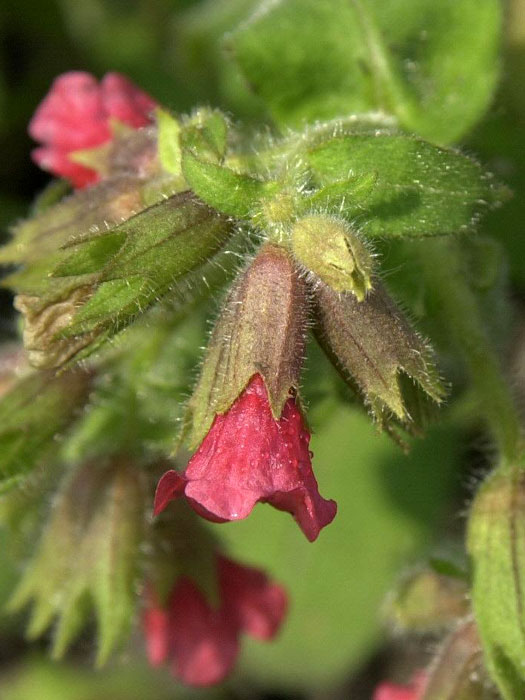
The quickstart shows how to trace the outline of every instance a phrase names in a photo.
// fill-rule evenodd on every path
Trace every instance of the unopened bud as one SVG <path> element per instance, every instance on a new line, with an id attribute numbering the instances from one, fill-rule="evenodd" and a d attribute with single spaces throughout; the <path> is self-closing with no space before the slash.
<path id="1" fill-rule="evenodd" d="M 80 306 L 90 297 L 92 290 L 90 286 L 82 286 L 72 291 L 66 298 L 46 305 L 40 297 L 20 294 L 15 297 L 14 307 L 24 315 L 23 341 L 31 365 L 38 368 L 60 367 L 92 341 L 93 334 L 86 334 L 73 339 L 61 337 L 61 333 L 71 322 Z"/>
<path id="2" fill-rule="evenodd" d="M 370 252 L 349 224 L 343 220 L 321 215 L 311 215 L 298 220 L 292 228 L 292 243 L 294 255 L 307 269 L 313 272 L 332 289 L 338 292 L 351 292 L 361 302 L 372 287 L 373 258 Z"/>
<path id="3" fill-rule="evenodd" d="M 496 700 L 497 697 L 484 669 L 482 651 L 475 624 L 471 619 L 460 623 L 445 640 L 436 659 L 429 669 L 421 700 Z"/>
<path id="4" fill-rule="evenodd" d="M 466 615 L 469 609 L 467 582 L 461 579 L 442 575 L 430 569 L 426 569 L 412 574 L 405 579 L 391 600 L 387 610 L 387 618 L 398 627 L 404 630 L 423 632 L 439 629 L 450 625 L 455 622 L 458 618 Z"/>

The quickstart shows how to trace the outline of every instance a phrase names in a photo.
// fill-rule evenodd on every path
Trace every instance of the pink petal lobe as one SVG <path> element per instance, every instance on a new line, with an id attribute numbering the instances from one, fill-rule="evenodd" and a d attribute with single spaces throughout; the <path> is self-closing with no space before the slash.
<path id="1" fill-rule="evenodd" d="M 185 470 L 187 483 L 185 495 L 213 515 L 224 520 L 235 520 L 247 517 L 257 502 L 267 502 L 282 510 L 287 510 L 293 515 L 309 540 L 315 539 L 321 529 L 335 517 L 336 504 L 321 497 L 312 469 L 308 447 L 310 438 L 294 398 L 287 400 L 280 420 L 275 420 L 272 414 L 265 385 L 260 375 L 254 375 L 247 388 L 225 414 L 217 415 L 211 428 Z"/>
<path id="2" fill-rule="evenodd" d="M 170 642 L 174 674 L 187 684 L 194 686 L 210 686 L 223 680 L 233 667 L 239 651 L 238 640 L 238 631 L 235 625 L 221 609 L 215 611 L 207 602 L 202 593 L 190 579 L 181 578 L 173 592 L 169 609 L 171 637 Z"/>
<path id="3" fill-rule="evenodd" d="M 180 497 L 184 494 L 184 490 L 186 486 L 186 481 L 179 473 L 174 470 L 169 470 L 162 476 L 157 485 L 154 501 L 154 516 L 160 514 L 166 507 L 170 501 Z"/>
<path id="4" fill-rule="evenodd" d="M 169 645 L 169 620 L 167 612 L 159 607 L 150 607 L 143 613 L 143 624 L 146 641 L 146 648 L 149 662 L 154 668 L 165 662 L 168 657 Z"/>
<path id="5" fill-rule="evenodd" d="M 45 147 L 33 149 L 31 156 L 34 162 L 38 164 L 40 168 L 53 174 L 59 176 L 69 179 L 75 188 L 81 188 L 96 183 L 99 179 L 98 174 L 93 170 L 70 160 L 67 154 L 59 150 Z"/>
<path id="6" fill-rule="evenodd" d="M 218 562 L 219 570 L 219 577 L 224 604 L 232 618 L 236 619 L 240 629 L 260 640 L 272 640 L 279 630 L 286 614 L 288 603 L 286 592 L 283 587 L 270 581 L 266 575 L 260 570 L 238 564 L 224 557 L 220 557 Z"/>
<path id="7" fill-rule="evenodd" d="M 137 87 L 125 77 L 117 73 L 107 73 L 101 81 L 102 100 L 106 114 L 134 128 L 139 128 L 151 123 L 152 114 L 157 104 L 151 97 Z"/>

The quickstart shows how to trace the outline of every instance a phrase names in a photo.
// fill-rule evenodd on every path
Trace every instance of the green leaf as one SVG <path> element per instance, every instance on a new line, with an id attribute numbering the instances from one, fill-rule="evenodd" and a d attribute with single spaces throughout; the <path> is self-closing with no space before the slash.
<path id="1" fill-rule="evenodd" d="M 340 133 L 334 136 L 330 129 L 324 128 L 312 136 L 312 144 L 307 147 L 305 156 L 320 185 L 327 186 L 347 178 L 349 173 L 354 177 L 375 176 L 375 182 L 366 199 L 353 203 L 351 190 L 345 205 L 346 216 L 355 218 L 364 233 L 373 236 L 428 236 L 450 234 L 472 230 L 482 212 L 497 201 L 500 193 L 488 174 L 484 172 L 478 163 L 456 151 L 440 148 L 418 139 L 388 128 L 366 126 L 346 127 L 342 124 Z"/>
<path id="2" fill-rule="evenodd" d="M 18 381 L 13 387 L 0 401 L 0 491 L 6 491 L 14 486 L 39 465 L 58 447 L 56 437 L 62 433 L 76 417 L 76 411 L 86 402 L 90 386 L 90 378 L 85 372 L 67 372 L 58 376 L 48 373 L 36 373 Z"/>
<path id="3" fill-rule="evenodd" d="M 278 191 L 278 184 L 257 179 L 246 174 L 238 173 L 228 168 L 201 160 L 189 150 L 184 149 L 183 153 L 182 168 L 184 176 L 193 191 L 210 206 L 222 213 L 242 218 L 246 218 L 254 212 L 259 201 L 263 198 L 269 197 Z"/>
<path id="4" fill-rule="evenodd" d="M 498 55 L 501 20 L 501 5 L 497 0 L 396 0 L 386 3 L 382 0 L 334 0 L 328 3 L 315 0 L 284 0 L 270 5 L 261 2 L 226 40 L 247 81 L 266 104 L 277 123 L 283 126 L 299 126 L 303 121 L 312 122 L 376 109 L 396 115 L 402 126 L 435 142 L 449 143 L 460 139 L 482 115 L 491 98 L 499 72 Z"/>
<path id="5" fill-rule="evenodd" d="M 292 519 L 270 507 L 261 505 L 245 520 L 219 528 L 232 556 L 264 568 L 287 588 L 292 604 L 280 637 L 270 645 L 264 646 L 245 639 L 244 670 L 261 682 L 291 688 L 296 694 L 299 687 L 310 693 L 348 677 L 384 639 L 377 609 L 397 577 L 401 566 L 421 554 L 430 544 L 432 529 L 456 480 L 459 451 L 455 433 L 449 426 L 431 431 L 426 441 L 415 442 L 409 456 L 404 457 L 386 436 L 378 436 L 366 416 L 337 402 L 326 421 L 326 403 L 314 411 L 325 419 L 320 425 L 312 415 L 314 467 L 321 494 L 338 500 L 338 514 L 313 545 L 305 541 Z"/>

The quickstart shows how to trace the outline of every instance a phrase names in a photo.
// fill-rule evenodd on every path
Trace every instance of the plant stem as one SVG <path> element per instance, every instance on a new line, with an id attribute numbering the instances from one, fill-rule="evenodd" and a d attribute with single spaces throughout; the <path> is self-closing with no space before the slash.
<path id="1" fill-rule="evenodd" d="M 419 244 L 421 265 L 426 282 L 437 302 L 437 306 L 452 340 L 458 347 L 469 370 L 482 413 L 506 464 L 515 464 L 520 450 L 520 418 L 509 386 L 504 376 L 500 362 L 486 333 L 477 300 L 469 284 L 463 261 L 461 248 L 454 239 L 432 239 Z"/>

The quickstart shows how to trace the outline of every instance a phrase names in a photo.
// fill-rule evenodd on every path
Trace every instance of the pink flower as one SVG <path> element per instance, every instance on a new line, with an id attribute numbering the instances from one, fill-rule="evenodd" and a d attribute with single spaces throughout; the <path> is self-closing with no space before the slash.
<path id="1" fill-rule="evenodd" d="M 29 125 L 29 134 L 43 146 L 33 150 L 32 157 L 40 167 L 58 176 L 68 178 L 77 189 L 94 183 L 99 179 L 96 171 L 74 162 L 69 156 L 76 151 L 97 147 L 113 138 L 111 120 L 117 120 L 133 128 L 139 128 L 150 123 L 152 112 L 156 105 L 153 99 L 139 89 L 123 76 L 117 73 L 107 73 L 99 84 L 93 76 L 85 72 L 71 71 L 56 78 L 49 92 L 37 109 Z"/>
<path id="2" fill-rule="evenodd" d="M 275 420 L 271 412 L 267 391 L 261 376 L 256 374 L 243 392 L 225 414 L 216 416 L 211 428 L 182 475 L 172 470 L 165 473 L 159 481 L 155 498 L 155 514 L 160 513 L 171 500 L 184 494 L 194 510 L 207 519 L 218 522 L 242 519 L 248 516 L 257 502 L 267 502 L 277 508 L 291 513 L 308 539 L 312 541 L 316 539 L 321 529 L 332 521 L 336 513 L 336 502 L 321 498 L 311 464 L 311 455 L 308 449 L 310 436 L 304 425 L 302 416 L 294 398 L 288 398 L 279 421 Z"/>
<path id="3" fill-rule="evenodd" d="M 259 570 L 243 566 L 223 557 L 217 557 L 217 570 L 220 601 L 217 607 L 212 606 L 193 580 L 184 576 L 178 579 L 165 608 L 158 605 L 151 593 L 148 607 L 143 615 L 148 657 L 152 665 L 157 666 L 165 662 L 170 662 L 173 674 L 187 684 L 195 686 L 208 686 L 220 682 L 233 669 L 239 650 L 239 638 L 241 631 L 261 640 L 270 640 L 276 635 L 286 613 L 287 599 L 284 589 L 271 581 Z"/>
<path id="4" fill-rule="evenodd" d="M 424 692 L 427 676 L 424 671 L 419 671 L 413 676 L 409 685 L 400 685 L 387 682 L 382 683 L 376 688 L 373 696 L 373 700 L 421 700 Z"/>

